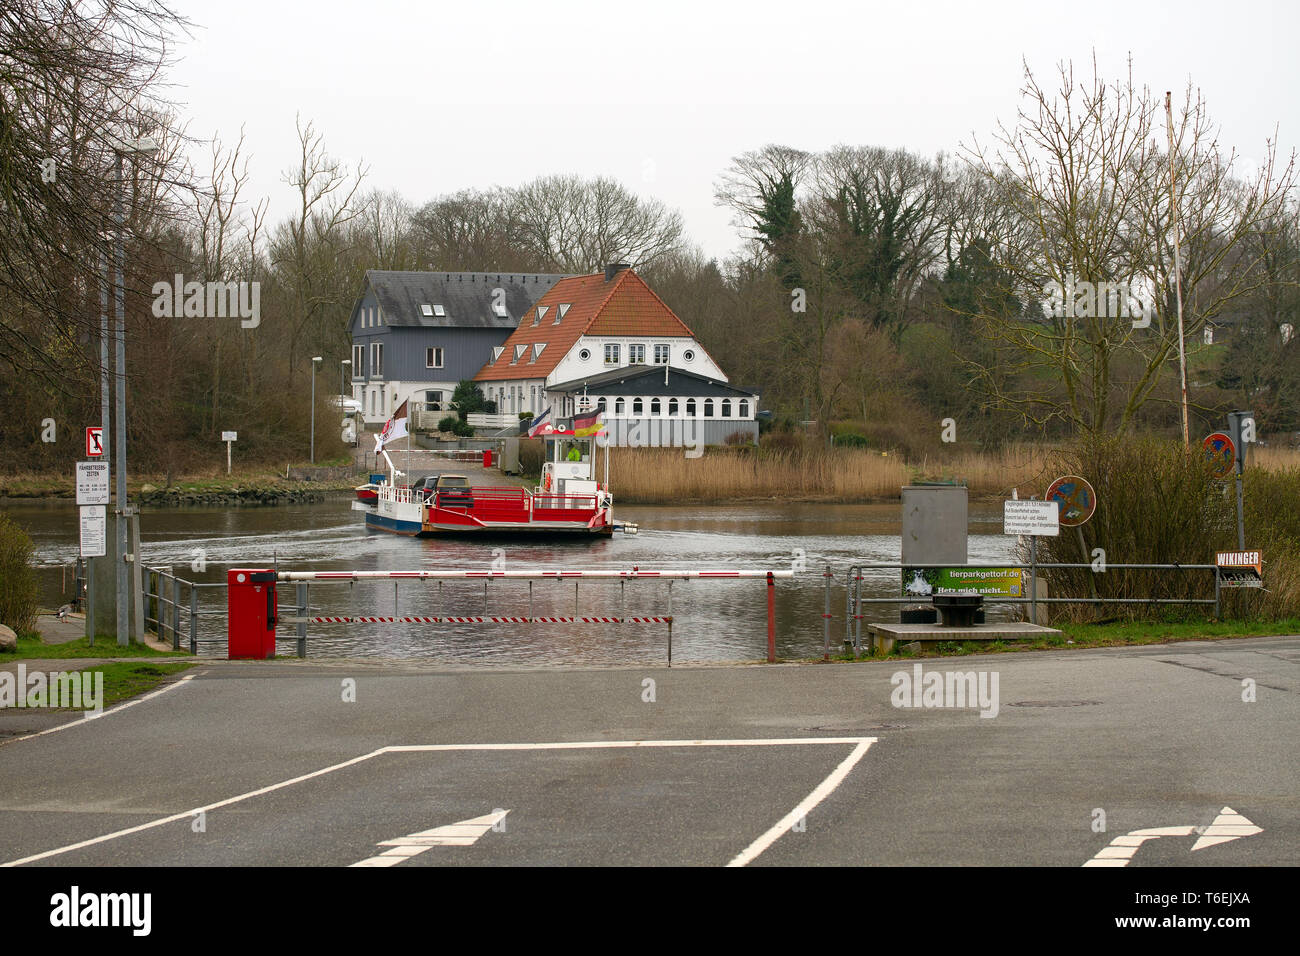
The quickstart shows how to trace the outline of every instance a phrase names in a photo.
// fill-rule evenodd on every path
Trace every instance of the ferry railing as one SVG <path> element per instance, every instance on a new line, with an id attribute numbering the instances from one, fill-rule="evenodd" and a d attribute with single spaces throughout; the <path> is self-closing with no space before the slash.
<path id="1" fill-rule="evenodd" d="M 760 579 L 766 581 L 767 615 L 767 662 L 775 662 L 775 580 L 794 578 L 793 570 L 658 570 L 635 567 L 629 570 L 534 570 L 512 571 L 479 570 L 465 571 L 283 571 L 277 573 L 277 582 L 295 585 L 294 614 L 280 616 L 280 622 L 294 625 L 298 657 L 306 658 L 308 624 L 398 623 L 415 624 L 627 624 L 667 624 L 667 664 L 672 664 L 672 588 L 675 581 Z M 312 584 L 347 583 L 392 579 L 396 603 L 398 584 L 403 581 L 438 581 L 439 614 L 433 615 L 312 615 L 309 589 Z M 533 584 L 536 580 L 574 583 L 574 610 L 572 616 L 534 616 Z M 620 609 L 618 615 L 582 615 L 578 584 L 583 580 L 618 580 L 620 584 Z M 489 615 L 488 583 L 505 580 L 526 580 L 528 584 L 528 612 L 527 616 Z M 626 610 L 626 587 L 629 582 L 658 581 L 667 583 L 667 609 L 664 615 L 628 616 Z M 483 581 L 483 615 L 447 615 L 442 585 L 447 581 Z"/>
<path id="2" fill-rule="evenodd" d="M 985 596 L 986 605 L 1029 605 L 1029 620 L 1037 621 L 1037 604 L 1126 605 L 1211 605 L 1216 619 L 1220 616 L 1222 580 L 1220 568 L 1212 564 L 1166 564 L 1144 563 L 1123 564 L 1107 563 L 1105 571 L 1099 571 L 1091 563 L 1049 563 L 1035 562 L 1027 564 L 1005 562 L 993 564 L 913 563 L 857 563 L 849 567 L 845 579 L 844 645 L 858 651 L 861 647 L 861 631 L 864 604 L 908 604 L 925 603 L 927 595 L 905 595 L 897 597 L 864 597 L 862 593 L 863 570 L 892 570 L 900 572 L 899 587 L 903 570 L 930 570 L 943 569 L 966 570 L 1017 570 L 1029 572 L 1024 588 L 1028 596 L 1015 597 L 998 595 Z M 1126 570 L 1167 571 L 1196 573 L 1205 572 L 1213 574 L 1213 598 L 1113 597 L 1099 597 L 1094 592 L 1088 597 L 1063 596 L 1055 597 L 1038 597 L 1037 591 L 1038 572 L 1042 569 L 1091 569 L 1094 575 Z M 829 658 L 831 582 L 835 575 L 828 564 L 825 571 L 824 660 Z"/>

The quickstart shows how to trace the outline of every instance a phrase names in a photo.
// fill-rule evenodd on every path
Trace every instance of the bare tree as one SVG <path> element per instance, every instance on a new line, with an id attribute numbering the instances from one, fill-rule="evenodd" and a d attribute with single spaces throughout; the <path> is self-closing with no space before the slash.
<path id="1" fill-rule="evenodd" d="M 0 8 L 0 292 L 9 307 L 0 310 L 0 359 L 60 383 L 67 351 L 96 326 L 98 266 L 111 253 L 111 237 L 104 227 L 119 188 L 114 151 L 125 137 L 151 128 L 169 109 L 157 92 L 172 36 L 189 24 L 157 0 L 87 0 L 75 4 L 53 0 L 7 0 Z M 152 162 L 155 183 L 179 182 L 169 171 L 175 155 L 163 155 Z"/>
<path id="2" fill-rule="evenodd" d="M 997 363 L 972 362 L 969 368 L 991 402 L 1019 410 L 1025 420 L 1041 424 L 1063 419 L 1073 429 L 1091 432 L 1129 428 L 1179 348 L 1174 311 L 1168 155 L 1158 149 L 1161 105 L 1146 89 L 1135 89 L 1131 74 L 1114 84 L 1100 78 L 1094 61 L 1091 81 L 1076 82 L 1072 64 L 1061 64 L 1057 90 L 1043 88 L 1026 65 L 1022 107 L 1014 126 L 1000 125 L 989 148 L 976 142 L 965 151 L 968 161 L 997 197 L 1004 197 L 1011 220 L 997 245 L 998 266 L 1010 277 L 1016 296 L 1042 310 L 1028 318 L 980 312 L 975 325 L 997 348 Z M 1295 183 L 1294 159 L 1279 169 L 1270 143 L 1266 162 L 1252 183 L 1236 184 L 1229 174 L 1232 159 L 1221 154 L 1201 101 L 1189 92 L 1176 131 L 1176 163 L 1180 192 L 1178 216 L 1183 235 L 1185 335 L 1195 337 L 1208 319 L 1263 279 L 1242 241 L 1277 209 Z"/>

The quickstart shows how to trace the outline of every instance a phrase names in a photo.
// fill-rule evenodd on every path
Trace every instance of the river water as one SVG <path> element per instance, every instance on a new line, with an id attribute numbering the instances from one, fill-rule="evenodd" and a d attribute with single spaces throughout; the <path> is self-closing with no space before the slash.
<path id="1" fill-rule="evenodd" d="M 273 567 L 283 570 L 492 569 L 563 569 L 789 569 L 801 556 L 807 569 L 776 585 L 777 653 L 784 658 L 819 657 L 823 647 L 824 569 L 833 569 L 831 650 L 838 650 L 844 634 L 844 577 L 855 562 L 887 562 L 900 560 L 901 504 L 858 505 L 762 503 L 698 506 L 618 506 L 618 519 L 639 523 L 640 534 L 588 542 L 413 539 L 365 530 L 363 516 L 342 496 L 319 503 L 263 507 L 190 507 L 143 511 L 142 548 L 147 567 L 172 567 L 182 579 L 221 583 L 230 567 Z M 667 628 L 663 625 L 451 625 L 349 624 L 309 626 L 308 657 L 341 656 L 507 665 L 662 663 L 667 657 Z M 763 581 L 677 581 L 672 586 L 673 662 L 753 661 L 766 654 L 766 595 Z M 526 616 L 529 609 L 529 582 L 516 580 L 489 584 L 486 613 L 482 582 L 403 582 L 395 589 L 392 582 L 311 585 L 312 614 L 341 616 L 454 615 Z M 77 557 L 76 506 L 68 501 L 6 501 L 0 508 L 32 534 L 45 606 L 56 607 L 68 599 L 61 594 L 63 569 Z M 1010 562 L 1015 540 L 1002 534 L 999 504 L 971 503 L 968 555 L 973 563 Z M 200 653 L 224 656 L 224 590 L 203 589 Z M 589 581 L 578 586 L 578 616 L 621 616 L 619 583 Z M 572 582 L 534 581 L 533 616 L 573 616 L 575 599 Z M 647 616 L 667 614 L 667 584 L 643 580 L 626 585 L 626 615 Z M 898 571 L 866 571 L 863 592 L 870 596 L 898 596 Z M 897 605 L 866 606 L 866 620 L 897 621 Z M 280 626 L 278 653 L 294 653 L 293 625 Z M 281 590 L 281 614 L 291 614 L 292 586 Z M 192 563 L 201 558 L 206 570 L 195 572 Z"/>

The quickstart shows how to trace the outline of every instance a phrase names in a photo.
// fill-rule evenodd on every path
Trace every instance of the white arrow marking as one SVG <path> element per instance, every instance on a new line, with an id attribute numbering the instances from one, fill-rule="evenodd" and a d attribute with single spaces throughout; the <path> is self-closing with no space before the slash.
<path id="1" fill-rule="evenodd" d="M 1246 818 L 1229 807 L 1224 807 L 1209 827 L 1204 828 L 1203 833 L 1192 848 L 1193 852 L 1200 849 L 1262 832 L 1262 828 L 1254 825 Z"/>
<path id="2" fill-rule="evenodd" d="M 383 841 L 377 845 L 390 848 L 379 855 L 354 863 L 350 867 L 390 867 L 422 853 L 435 846 L 471 846 L 505 817 L 509 810 L 499 810 L 490 814 L 419 832 L 395 839 Z"/>
<path id="3" fill-rule="evenodd" d="M 1263 832 L 1262 828 L 1255 826 L 1246 818 L 1229 807 L 1224 807 L 1210 826 L 1175 826 L 1140 829 L 1117 837 L 1093 858 L 1084 863 L 1083 867 L 1126 867 L 1144 842 L 1166 836 L 1189 836 L 1195 834 L 1202 835 L 1193 846 L 1192 851 Z"/>

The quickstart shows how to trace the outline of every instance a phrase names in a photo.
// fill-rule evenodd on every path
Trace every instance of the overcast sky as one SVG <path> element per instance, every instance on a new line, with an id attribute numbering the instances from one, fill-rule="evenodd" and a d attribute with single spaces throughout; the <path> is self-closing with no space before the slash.
<path id="1" fill-rule="evenodd" d="M 1130 2 L 858 3 L 847 0 L 603 2 L 490 0 L 463 2 L 284 2 L 280 0 L 173 0 L 173 7 L 197 25 L 177 53 L 172 92 L 192 136 L 233 141 L 246 126 L 253 194 L 270 196 L 272 224 L 292 211 L 293 198 L 281 175 L 296 161 L 295 114 L 314 122 L 329 153 L 352 166 L 364 159 L 370 187 L 396 190 L 416 204 L 461 188 L 514 185 L 549 172 L 609 176 L 682 212 L 689 237 L 712 256 L 724 257 L 739 245 L 728 211 L 714 205 L 713 186 L 734 155 L 775 142 L 815 151 L 840 143 L 952 152 L 1015 117 L 1024 58 L 1043 81 L 1067 58 L 1088 74 L 1094 49 L 1104 77 L 1116 78 L 1132 55 L 1136 85 L 1179 93 L 1190 79 L 1204 94 L 1224 144 L 1253 160 L 1276 131 L 1285 153 L 1300 142 L 1300 85 L 1294 50 L 1300 5 L 1284 2 L 1146 4 Z"/>

